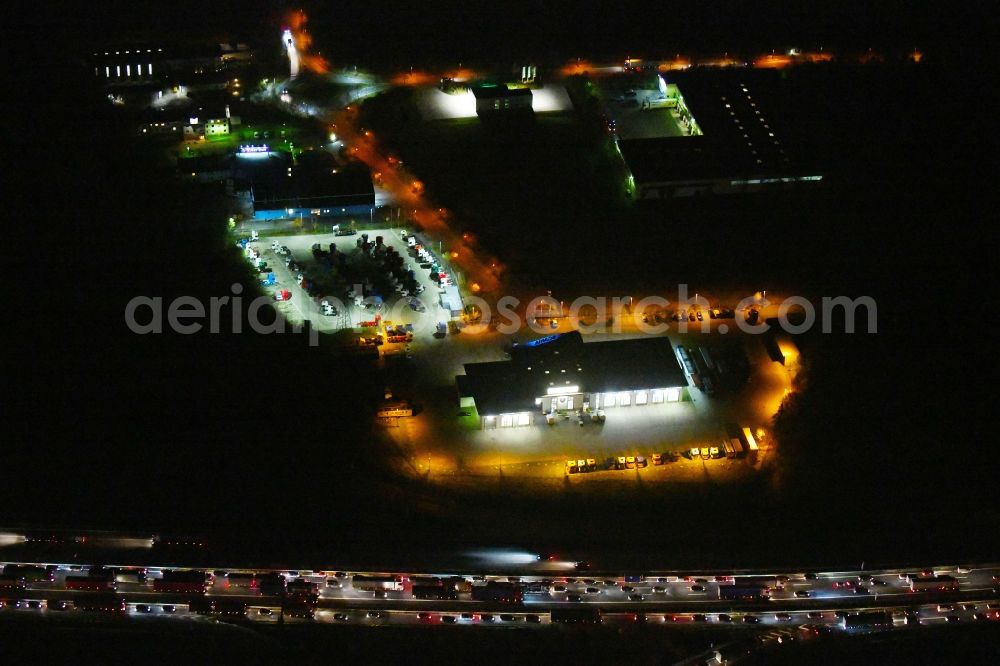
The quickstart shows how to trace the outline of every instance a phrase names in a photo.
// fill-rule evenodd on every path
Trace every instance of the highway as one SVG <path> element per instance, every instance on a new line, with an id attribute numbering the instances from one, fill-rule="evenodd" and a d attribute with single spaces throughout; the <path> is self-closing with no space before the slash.
<path id="1" fill-rule="evenodd" d="M 210 616 L 253 622 L 305 622 L 372 625 L 543 626 L 554 623 L 552 612 L 564 609 L 593 609 L 594 619 L 607 624 L 657 623 L 667 627 L 720 625 L 807 630 L 822 628 L 851 631 L 919 627 L 937 624 L 1000 621 L 1000 565 L 950 566 L 901 570 L 764 573 L 658 573 L 626 576 L 576 572 L 568 576 L 526 576 L 373 572 L 198 569 L 205 576 L 205 595 L 155 590 L 167 568 L 118 565 L 92 569 L 88 565 L 35 562 L 6 562 L 0 586 L 0 613 L 74 613 L 102 593 L 67 589 L 67 577 L 115 577 L 116 593 L 125 606 L 119 615 L 182 619 Z M 273 588 L 265 595 L 257 588 L 268 574 L 278 581 L 313 584 L 317 595 L 307 603 L 291 604 L 293 592 L 282 593 Z M 472 600 L 472 589 L 489 583 L 518 588 L 523 594 L 523 604 Z M 844 616 L 867 611 L 881 612 L 873 626 L 848 627 Z M 432 584 L 447 592 L 444 599 L 416 599 L 412 588 Z M 733 585 L 761 591 L 771 598 L 721 598 L 732 594 Z M 911 580 L 920 584 L 950 590 L 911 591 Z"/>

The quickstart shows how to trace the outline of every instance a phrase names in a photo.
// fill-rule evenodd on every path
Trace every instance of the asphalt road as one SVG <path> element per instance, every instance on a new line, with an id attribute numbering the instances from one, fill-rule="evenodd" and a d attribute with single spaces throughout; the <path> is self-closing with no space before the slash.
<path id="1" fill-rule="evenodd" d="M 256 574 L 278 573 L 290 581 L 299 578 L 318 584 L 319 596 L 312 620 L 281 615 L 281 597 L 261 595 L 255 588 L 230 583 L 228 573 L 211 574 L 205 599 L 243 602 L 248 610 L 225 617 L 254 622 L 301 622 L 379 624 L 541 626 L 552 623 L 550 611 L 562 608 L 600 608 L 603 623 L 652 623 L 666 626 L 731 624 L 748 626 L 845 629 L 841 614 L 878 609 L 890 615 L 893 624 L 882 628 L 910 628 L 948 622 L 1000 621 L 1000 601 L 995 586 L 1000 577 L 1000 565 L 966 567 L 939 567 L 926 570 L 956 578 L 957 592 L 911 592 L 906 574 L 920 571 L 906 570 L 855 571 L 775 574 L 739 573 L 733 577 L 704 574 L 653 574 L 641 576 L 607 576 L 585 573 L 566 577 L 533 575 L 516 577 L 525 591 L 523 605 L 473 601 L 469 588 L 487 581 L 509 581 L 508 576 L 436 574 L 459 586 L 456 600 L 414 599 L 411 590 L 414 578 L 428 578 L 428 574 L 367 572 L 363 575 L 393 575 L 399 582 L 386 584 L 354 583 L 359 572 L 256 570 Z M 72 603 L 97 593 L 66 590 L 66 576 L 87 575 L 87 566 L 37 563 L 50 568 L 53 580 L 26 581 L 24 590 L 0 589 L 0 613 L 80 613 Z M 193 595 L 155 591 L 153 581 L 162 576 L 163 568 L 149 567 L 146 582 L 117 582 L 117 593 L 127 601 L 127 615 L 179 619 L 205 617 L 187 607 Z M 766 584 L 771 590 L 771 600 L 720 600 L 720 585 L 751 583 Z M 68 601 L 67 611 L 55 609 L 55 600 Z M 39 600 L 38 608 L 31 607 L 28 600 Z M 854 592 L 862 584 L 867 592 Z M 745 616 L 756 618 L 755 622 L 744 621 Z"/>

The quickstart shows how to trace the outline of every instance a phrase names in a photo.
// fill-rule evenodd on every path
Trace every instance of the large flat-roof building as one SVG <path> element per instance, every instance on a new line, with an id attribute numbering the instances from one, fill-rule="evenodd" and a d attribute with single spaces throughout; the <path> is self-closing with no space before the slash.
<path id="1" fill-rule="evenodd" d="M 261 169 L 250 175 L 250 191 L 255 219 L 292 219 L 302 217 L 336 217 L 353 216 L 370 218 L 375 205 L 375 194 L 370 172 L 364 165 L 358 164 L 339 168 L 318 164 L 287 165 L 277 169 Z"/>
<path id="2" fill-rule="evenodd" d="M 197 45 L 127 44 L 110 46 L 92 52 L 88 59 L 95 78 L 107 86 L 127 86 L 151 83 L 171 83 L 183 78 L 187 84 L 201 77 L 248 65 L 253 59 L 253 51 L 248 45 L 241 43 L 224 43 Z"/>
<path id="3" fill-rule="evenodd" d="M 476 407 L 484 428 L 531 425 L 536 414 L 650 405 L 681 400 L 688 383 L 667 336 L 651 336 L 622 340 L 585 343 L 580 333 L 575 331 L 551 336 L 515 346 L 510 351 L 510 360 L 464 364 L 465 375 L 456 377 L 461 404 Z"/>
<path id="4" fill-rule="evenodd" d="M 738 71 L 701 71 L 674 75 L 683 94 L 688 122 L 697 124 L 700 133 L 695 136 L 619 140 L 619 147 L 631 174 L 636 198 L 641 200 L 658 199 L 707 194 L 728 194 L 821 181 L 823 175 L 804 155 L 798 154 L 786 139 L 782 84 L 773 72 Z"/>

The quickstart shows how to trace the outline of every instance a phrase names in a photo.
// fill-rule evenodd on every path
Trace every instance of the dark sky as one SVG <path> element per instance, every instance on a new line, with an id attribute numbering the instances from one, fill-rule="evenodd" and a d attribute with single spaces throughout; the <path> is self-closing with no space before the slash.
<path id="1" fill-rule="evenodd" d="M 145 2 L 115 0 L 98 3 L 74 1 L 31 19 L 42 34 L 51 34 L 67 45 L 150 39 L 177 41 L 195 41 L 236 35 L 257 41 L 275 39 L 286 8 L 302 6 L 307 10 L 317 45 L 333 57 L 373 60 L 428 58 L 478 60 L 613 55 L 629 52 L 656 56 L 679 52 L 750 51 L 787 47 L 846 49 L 919 47 L 927 52 L 957 46 L 975 50 L 979 41 L 975 36 L 988 24 L 983 3 L 952 4 L 903 1 L 818 0 L 811 2 L 724 0 L 690 3 L 672 3 L 637 0 L 621 2 L 594 2 L 562 0 L 488 1 L 345 0 L 259 3 L 236 0 Z"/>

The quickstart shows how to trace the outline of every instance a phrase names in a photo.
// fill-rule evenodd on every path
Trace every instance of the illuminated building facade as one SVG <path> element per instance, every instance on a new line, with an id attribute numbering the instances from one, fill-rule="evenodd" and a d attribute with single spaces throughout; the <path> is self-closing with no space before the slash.
<path id="1" fill-rule="evenodd" d="M 524 426 L 533 424 L 535 414 L 552 415 L 571 412 L 638 407 L 682 400 L 688 383 L 667 336 L 648 336 L 632 339 L 586 343 L 578 331 L 568 333 L 550 336 L 515 346 L 510 351 L 511 360 L 464 364 L 465 374 L 456 378 L 461 405 L 476 408 L 484 428 Z"/>

